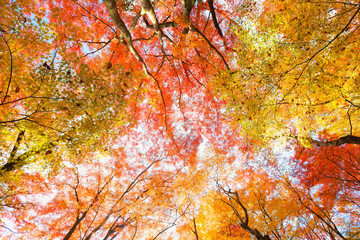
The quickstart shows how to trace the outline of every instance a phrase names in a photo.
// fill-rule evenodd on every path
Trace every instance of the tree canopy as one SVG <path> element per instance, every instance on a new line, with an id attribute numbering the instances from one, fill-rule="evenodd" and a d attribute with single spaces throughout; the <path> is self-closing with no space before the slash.
<path id="1" fill-rule="evenodd" d="M 359 127 L 360 89 L 358 54 L 360 3 L 351 1 L 339 1 L 233 0 L 88 0 L 20 1 L 0 0 L 0 162 L 0 236 L 7 239 L 256 239 L 360 239 L 360 131 Z"/>

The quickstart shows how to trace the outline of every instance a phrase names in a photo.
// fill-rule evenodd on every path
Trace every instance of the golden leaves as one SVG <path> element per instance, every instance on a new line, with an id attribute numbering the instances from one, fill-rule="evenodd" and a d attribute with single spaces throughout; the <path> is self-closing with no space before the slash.
<path id="1" fill-rule="evenodd" d="M 229 104 L 229 111 L 234 118 L 251 137 L 259 139 L 271 139 L 293 134 L 305 139 L 316 136 L 316 132 L 325 128 L 343 135 L 348 132 L 349 124 L 347 113 L 349 105 L 342 99 L 358 97 L 358 89 L 356 68 L 357 64 L 356 47 L 347 38 L 354 38 L 357 33 L 350 34 L 346 31 L 340 35 L 339 39 L 327 46 L 334 36 L 340 32 L 352 15 L 348 14 L 341 20 L 343 25 L 330 19 L 326 10 L 330 4 L 304 3 L 294 4 L 284 1 L 274 1 L 264 1 L 264 5 L 272 9 L 262 12 L 262 17 L 258 19 L 254 18 L 243 24 L 242 28 L 238 32 L 238 69 L 236 73 L 223 78 L 218 78 L 215 83 L 220 92 L 221 97 L 227 100 Z M 343 6 L 334 4 L 334 12 L 350 11 L 349 6 Z M 354 110 L 352 121 L 357 122 L 356 114 Z M 274 19 L 265 23 L 260 19 Z M 309 146 L 306 141 L 302 141 L 305 145 Z"/>

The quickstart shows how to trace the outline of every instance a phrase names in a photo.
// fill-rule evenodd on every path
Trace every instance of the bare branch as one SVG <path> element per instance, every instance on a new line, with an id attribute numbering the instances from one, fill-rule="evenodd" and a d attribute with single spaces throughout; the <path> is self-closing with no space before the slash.
<path id="1" fill-rule="evenodd" d="M 174 22 L 163 22 L 165 23 L 160 23 L 157 25 L 161 28 L 175 27 L 179 25 L 178 24 Z M 155 29 L 154 25 L 149 24 L 149 22 L 148 21 L 144 19 L 144 21 L 146 25 L 147 28 L 151 29 Z"/>
<path id="2" fill-rule="evenodd" d="M 4 41 L 8 49 L 10 57 L 10 70 L 8 83 L 4 98 L 3 99 L 1 103 L 0 104 L 1 106 L 4 103 L 8 95 L 9 90 L 12 79 L 13 71 L 13 55 L 10 47 L 7 40 L 5 38 L 2 34 L 0 35 L 1 37 Z"/>
<path id="3" fill-rule="evenodd" d="M 216 51 L 216 52 L 221 58 L 226 66 L 229 71 L 230 69 L 230 68 L 226 61 L 224 57 L 219 51 L 210 41 L 201 31 L 194 26 L 191 26 L 191 28 L 201 36 L 208 44 L 212 49 Z"/>
<path id="4" fill-rule="evenodd" d="M 214 25 L 217 31 L 222 38 L 223 36 L 223 34 L 218 23 L 217 18 L 215 12 L 214 6 L 213 4 L 213 0 L 207 0 L 211 14 Z"/>
<path id="5" fill-rule="evenodd" d="M 134 28 L 135 28 L 138 21 L 141 16 L 141 12 L 138 12 L 136 16 L 134 18 L 130 27 L 129 31 L 130 33 L 133 32 Z"/>
<path id="6" fill-rule="evenodd" d="M 339 138 L 335 140 L 329 140 L 324 142 L 312 139 L 311 138 L 311 142 L 314 146 L 319 147 L 329 147 L 340 146 L 344 144 L 353 144 L 360 145 L 360 137 L 351 135 L 347 135 Z"/>
<path id="7" fill-rule="evenodd" d="M 13 148 L 10 154 L 10 156 L 8 160 L 8 162 L 10 162 L 14 159 L 17 152 L 18 148 L 20 145 L 22 140 L 23 140 L 25 132 L 25 130 L 21 131 L 19 132 L 21 133 L 19 133 Z"/>

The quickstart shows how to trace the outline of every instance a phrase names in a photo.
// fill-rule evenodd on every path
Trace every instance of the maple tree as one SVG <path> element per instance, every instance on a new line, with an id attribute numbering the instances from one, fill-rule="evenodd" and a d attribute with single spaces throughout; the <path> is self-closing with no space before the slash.
<path id="1" fill-rule="evenodd" d="M 308 1 L 294 4 L 288 1 L 264 1 L 260 9 L 257 2 L 250 2 L 241 9 L 246 17 L 236 31 L 239 38 L 237 49 L 238 69 L 232 72 L 223 73 L 214 83 L 222 97 L 228 101 L 228 115 L 234 119 L 233 124 L 240 127 L 242 132 L 262 149 L 289 144 L 295 148 L 296 154 L 292 160 L 297 173 L 290 177 L 299 179 L 300 185 L 287 179 L 284 184 L 295 196 L 292 202 L 300 206 L 303 214 L 313 215 L 313 219 L 307 219 L 305 227 L 298 226 L 302 235 L 308 238 L 352 239 L 358 236 L 357 225 L 345 219 L 353 214 L 357 215 L 358 196 L 356 179 L 358 174 L 357 162 L 359 140 L 358 125 L 358 95 L 357 56 L 358 20 L 359 4 L 354 2 Z M 276 162 L 276 168 L 280 168 L 281 162 Z"/>
<path id="2" fill-rule="evenodd" d="M 13 1 L 1 0 L 0 45 L 0 110 L 1 151 L 0 184 L 0 234 L 8 239 L 32 238 L 73 239 L 289 239 L 354 239 L 358 238 L 359 202 L 359 159 L 358 100 L 359 84 L 357 57 L 357 44 L 360 4 L 355 2 L 314 1 L 296 2 L 277 0 L 254 1 L 174 0 L 95 0 Z"/>
<path id="3" fill-rule="evenodd" d="M 171 198 L 170 193 L 167 193 L 160 189 L 166 189 L 165 184 L 170 177 L 157 171 L 156 176 L 147 173 L 159 160 L 155 160 L 148 166 L 141 169 L 139 173 L 131 174 L 131 168 L 123 164 L 119 166 L 103 167 L 100 162 L 92 163 L 90 168 L 87 166 L 72 166 L 64 169 L 63 174 L 59 175 L 54 179 L 50 179 L 44 185 L 48 185 L 49 190 L 55 190 L 53 198 L 46 203 L 37 204 L 35 207 L 41 213 L 40 217 L 29 212 L 27 216 L 22 216 L 27 222 L 20 231 L 25 232 L 29 232 L 36 238 L 40 238 L 45 235 L 53 238 L 63 235 L 64 239 L 81 238 L 85 239 L 96 238 L 110 239 L 118 235 L 124 238 L 128 235 L 133 236 L 141 236 L 146 221 L 151 221 L 151 224 L 147 224 L 147 229 L 154 225 L 161 225 L 153 216 L 168 209 L 162 206 L 163 198 Z M 112 163 L 106 161 L 108 166 Z M 155 205 L 157 210 L 154 213 Z M 52 185 L 57 187 L 53 189 Z M 68 178 L 64 181 L 64 177 Z M 137 210 L 141 207 L 141 211 Z"/>
<path id="4" fill-rule="evenodd" d="M 5 144 L 1 146 L 5 154 L 12 145 L 15 145 L 9 155 L 4 155 L 7 159 L 7 163 L 3 165 L 1 170 L 9 172 L 28 164 L 35 155 L 45 154 L 48 159 L 56 149 L 63 151 L 62 145 L 66 145 L 80 152 L 80 146 L 92 145 L 96 142 L 96 138 L 110 136 L 102 130 L 115 124 L 115 117 L 121 119 L 126 117 L 122 110 L 126 104 L 125 96 L 127 88 L 114 88 L 110 91 L 112 83 L 108 78 L 112 76 L 122 78 L 124 83 L 130 81 L 130 77 L 120 72 L 113 72 L 105 68 L 93 71 L 86 65 L 79 62 L 76 70 L 70 65 L 78 63 L 74 60 L 71 64 L 60 56 L 60 50 L 56 47 L 52 50 L 50 42 L 53 38 L 48 30 L 51 24 L 41 20 L 45 15 L 45 10 L 41 8 L 36 11 L 32 11 L 33 2 L 17 2 L 8 4 L 2 11 L 5 21 L 1 24 L 2 52 L 1 65 L 4 70 L 1 74 L 2 81 L 1 86 L 1 100 L 0 105 L 2 113 L 0 123 L 2 127 L 1 139 Z M 56 161 L 52 160 L 44 163 L 56 165 Z M 103 87 L 94 88 L 97 83 Z M 23 150 L 19 155 L 19 149 Z"/>
<path id="5" fill-rule="evenodd" d="M 334 196 L 332 191 L 326 185 L 322 186 L 326 179 L 322 183 L 305 184 L 298 179 L 294 181 L 283 172 L 279 177 L 277 168 L 275 174 L 267 168 L 247 167 L 234 173 L 221 161 L 215 160 L 209 168 L 215 169 L 215 173 L 207 173 L 213 180 L 212 188 L 198 200 L 200 204 L 196 215 L 184 222 L 179 230 L 186 238 L 201 239 L 281 239 L 356 239 L 358 235 L 358 224 L 349 220 L 349 215 L 353 220 L 357 214 L 356 192 L 349 196 L 345 192 L 342 197 Z M 336 179 L 338 184 L 343 179 Z M 345 187 L 343 189 L 351 190 Z"/>
<path id="6" fill-rule="evenodd" d="M 359 187 L 358 180 L 358 153 L 359 149 L 357 145 L 347 145 L 330 148 L 320 148 L 304 149 L 300 147 L 296 148 L 296 153 L 294 157 L 299 163 L 299 167 L 296 174 L 300 176 L 301 186 L 307 191 L 302 191 L 296 190 L 299 200 L 302 199 L 301 203 L 307 208 L 318 216 L 328 227 L 336 235 L 345 239 L 335 225 L 331 216 L 346 214 L 352 217 L 358 214 L 358 209 L 353 206 L 359 204 L 359 198 L 357 192 Z M 347 223 L 350 234 L 355 237 L 360 233 L 357 231 L 358 225 L 351 223 Z M 315 198 L 310 190 L 315 187 L 317 189 Z M 333 213 L 325 211 L 328 209 L 336 209 Z M 321 199 L 316 204 L 314 198 Z"/>
<path id="7" fill-rule="evenodd" d="M 242 10 L 247 17 L 241 26 L 237 28 L 237 34 L 239 38 L 237 49 L 238 69 L 219 78 L 216 84 L 219 88 L 222 95 L 229 101 L 231 113 L 246 132 L 256 139 L 264 137 L 268 140 L 279 138 L 296 138 L 306 146 L 338 146 L 346 143 L 359 144 L 358 122 L 358 105 L 359 79 L 357 75 L 357 49 L 359 9 L 357 3 L 348 2 L 316 1 L 308 1 L 294 5 L 288 1 L 264 1 L 261 12 L 256 2 L 251 2 L 244 6 Z M 324 130 L 332 134 L 336 134 L 338 138 L 320 142 L 316 137 Z"/>

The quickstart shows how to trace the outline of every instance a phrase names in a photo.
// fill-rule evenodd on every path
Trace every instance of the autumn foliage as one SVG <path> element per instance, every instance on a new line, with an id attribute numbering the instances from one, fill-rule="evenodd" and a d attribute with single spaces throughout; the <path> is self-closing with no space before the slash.
<path id="1" fill-rule="evenodd" d="M 221 0 L 88 0 L 18 1 L 0 0 L 0 237 L 6 239 L 256 239 L 360 239 L 360 163 L 359 96 L 360 88 L 358 54 L 360 3 L 351 1 L 306 1 L 300 2 L 277 0 L 252 1 Z"/>

